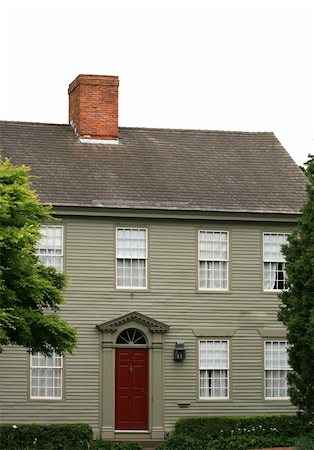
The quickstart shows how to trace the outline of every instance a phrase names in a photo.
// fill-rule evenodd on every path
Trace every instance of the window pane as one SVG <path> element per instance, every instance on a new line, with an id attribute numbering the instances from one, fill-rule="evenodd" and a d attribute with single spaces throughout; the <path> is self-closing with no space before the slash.
<path id="1" fill-rule="evenodd" d="M 200 289 L 228 289 L 228 232 L 199 231 L 199 285 Z"/>
<path id="2" fill-rule="evenodd" d="M 291 368 L 288 362 L 287 343 L 286 341 L 265 341 L 265 396 L 271 398 L 288 398 L 288 388 L 287 377 L 288 373 Z"/>
<path id="3" fill-rule="evenodd" d="M 288 235 L 283 233 L 279 234 L 273 233 L 264 233 L 264 244 L 263 242 L 264 250 L 264 290 L 281 290 L 285 289 L 285 282 L 286 278 L 285 267 L 285 258 L 283 254 L 281 249 L 283 245 L 287 243 L 287 239 Z"/>
<path id="4" fill-rule="evenodd" d="M 228 341 L 217 341 L 200 341 L 199 348 L 200 386 L 200 397 L 228 397 Z"/>
<path id="5" fill-rule="evenodd" d="M 63 230 L 63 226 L 41 226 L 41 234 L 42 236 L 40 240 L 37 244 L 37 255 L 41 263 L 46 266 L 50 266 L 55 268 L 59 271 L 62 272 L 63 257 L 62 238 Z"/>
<path id="6" fill-rule="evenodd" d="M 51 358 L 38 353 L 35 354 L 31 356 L 31 397 L 36 398 L 61 398 L 62 374 L 62 357 L 54 353 Z"/>
<path id="7" fill-rule="evenodd" d="M 127 287 L 134 288 L 138 287 L 142 288 L 146 288 L 146 257 L 147 253 L 146 244 L 146 229 L 124 228 L 117 228 L 117 287 Z"/>

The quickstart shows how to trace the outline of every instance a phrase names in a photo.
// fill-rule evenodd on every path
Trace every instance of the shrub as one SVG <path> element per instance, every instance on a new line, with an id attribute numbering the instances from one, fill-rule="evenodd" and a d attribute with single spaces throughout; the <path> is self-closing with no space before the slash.
<path id="1" fill-rule="evenodd" d="M 282 446 L 291 446 L 294 442 L 296 438 L 288 438 L 286 441 L 279 437 L 265 434 L 265 436 L 243 435 L 234 436 L 225 438 L 210 439 L 205 445 L 211 449 L 220 450 L 245 450 L 257 448 L 268 448 Z M 198 441 L 203 443 L 205 441 Z"/>
<path id="2" fill-rule="evenodd" d="M 246 417 L 242 416 L 224 417 L 196 417 L 181 419 L 176 423 L 175 430 L 175 434 L 158 448 L 161 450 L 245 450 L 255 448 L 287 446 L 294 445 L 298 438 L 302 436 L 310 435 L 314 436 L 314 424 L 300 416 L 278 416 L 258 416 Z M 314 446 L 301 448 L 299 450 L 314 450 Z M 305 443 L 311 442 L 309 438 Z"/>
<path id="3" fill-rule="evenodd" d="M 89 447 L 93 450 L 95 449 L 100 450 L 142 450 L 142 448 L 140 444 L 133 442 L 121 444 L 113 443 L 107 441 L 101 440 L 96 440 L 91 443 L 91 447 Z"/>
<path id="4" fill-rule="evenodd" d="M 283 441 L 277 437 L 265 435 L 266 436 L 253 436 L 241 435 L 225 438 L 221 437 L 214 439 L 209 437 L 206 442 L 202 440 L 192 437 L 180 435 L 175 435 L 156 448 L 159 450 L 246 450 L 256 448 L 261 448 L 279 446 L 285 445 L 289 446 L 295 442 L 291 437 L 288 441 Z M 308 450 L 307 448 L 300 450 Z"/>
<path id="5" fill-rule="evenodd" d="M 279 416 L 251 416 L 213 417 L 196 417 L 181 419 L 175 424 L 175 434 L 193 437 L 203 441 L 208 441 L 208 439 L 233 438 L 240 435 L 248 436 L 255 436 L 264 437 L 268 435 L 269 439 L 277 442 L 279 440 L 289 441 L 290 438 L 298 437 L 309 433 L 314 430 L 314 424 L 299 416 L 277 415 Z"/>
<path id="6" fill-rule="evenodd" d="M 204 443 L 201 441 L 195 438 L 187 436 L 178 435 L 174 435 L 168 439 L 163 443 L 157 447 L 157 450 L 207 450 L 207 447 L 204 447 Z"/>
<path id="7" fill-rule="evenodd" d="M 313 450 L 314 448 L 314 437 L 306 436 L 304 436 L 297 440 L 296 445 L 296 450 Z"/>
<path id="8" fill-rule="evenodd" d="M 97 449 L 98 450 L 113 450 L 113 444 L 110 442 L 102 440 L 96 440 L 91 442 L 91 450 Z"/>
<path id="9" fill-rule="evenodd" d="M 86 424 L 53 424 L 49 425 L 35 424 L 22 424 L 20 425 L 0 425 L 0 449 L 13 450 L 25 450 L 29 449 L 48 450 L 55 450 L 59 449 L 66 450 L 84 450 L 89 448 L 92 437 L 92 430 L 90 426 Z"/>

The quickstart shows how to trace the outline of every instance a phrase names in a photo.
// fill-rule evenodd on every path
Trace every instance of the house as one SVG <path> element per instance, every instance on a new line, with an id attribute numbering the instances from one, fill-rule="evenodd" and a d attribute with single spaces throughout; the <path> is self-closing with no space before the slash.
<path id="1" fill-rule="evenodd" d="M 38 246 L 38 254 L 43 263 L 54 266 L 68 274 L 70 282 L 65 294 L 67 302 L 62 308 L 61 316 L 78 329 L 79 342 L 74 354 L 50 358 L 29 354 L 26 349 L 7 347 L 1 356 L 0 375 L 0 419 L 2 423 L 45 422 L 88 422 L 96 435 L 106 439 L 163 439 L 181 417 L 197 415 L 277 414 L 294 412 L 287 394 L 286 374 L 290 370 L 286 355 L 286 331 L 277 320 L 278 294 L 285 286 L 285 262 L 280 247 L 294 228 L 305 197 L 305 178 L 273 133 L 127 128 L 118 128 L 118 77 L 79 75 L 69 87 L 69 125 L 15 122 L 0 122 L 0 146 L 2 157 L 9 157 L 15 165 L 28 164 L 36 177 L 32 182 L 42 201 L 52 203 L 54 213 L 62 221 L 42 228 L 42 239 Z"/>

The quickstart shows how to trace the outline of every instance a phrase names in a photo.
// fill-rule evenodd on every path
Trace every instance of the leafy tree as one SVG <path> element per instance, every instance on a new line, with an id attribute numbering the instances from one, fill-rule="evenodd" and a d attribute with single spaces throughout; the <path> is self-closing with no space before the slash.
<path id="1" fill-rule="evenodd" d="M 51 267 L 44 267 L 39 261 L 35 252 L 36 244 L 40 237 L 40 225 L 54 219 L 50 214 L 50 206 L 41 204 L 34 190 L 30 189 L 29 176 L 29 170 L 26 166 L 14 167 L 9 160 L 0 161 L 0 346 L 11 344 L 26 347 L 34 352 L 39 351 L 47 355 L 51 354 L 54 349 L 59 354 L 67 351 L 71 352 L 74 348 L 76 341 L 76 333 L 75 329 L 59 318 L 56 313 L 64 301 L 61 291 L 65 284 L 65 276 Z"/>
<path id="2" fill-rule="evenodd" d="M 289 361 L 294 371 L 288 375 L 290 397 L 293 404 L 298 407 L 300 412 L 310 416 L 314 415 L 314 159 L 312 155 L 306 164 L 305 173 L 308 179 L 308 184 L 307 188 L 308 198 L 302 210 L 302 214 L 295 230 L 288 238 L 288 244 L 283 247 L 283 252 L 286 257 L 286 269 L 288 281 L 287 291 L 280 293 L 281 303 L 278 318 L 287 326 L 289 347 Z"/>

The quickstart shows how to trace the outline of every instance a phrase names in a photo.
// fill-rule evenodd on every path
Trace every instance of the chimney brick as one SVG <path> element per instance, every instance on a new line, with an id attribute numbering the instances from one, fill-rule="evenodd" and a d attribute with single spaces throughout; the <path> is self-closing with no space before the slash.
<path id="1" fill-rule="evenodd" d="M 118 140 L 118 92 L 119 80 L 117 76 L 87 75 L 79 75 L 70 85 L 68 90 L 69 96 L 69 122 L 75 129 L 81 139 L 104 140 Z"/>

